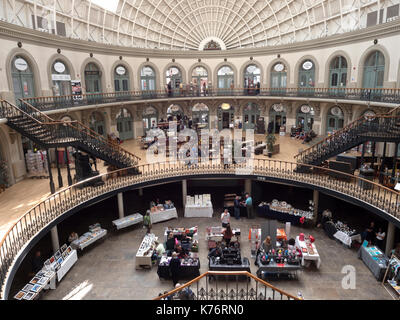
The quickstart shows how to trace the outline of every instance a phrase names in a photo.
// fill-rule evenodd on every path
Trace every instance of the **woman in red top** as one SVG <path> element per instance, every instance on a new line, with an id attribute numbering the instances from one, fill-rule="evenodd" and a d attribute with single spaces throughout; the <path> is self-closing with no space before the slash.
<path id="1" fill-rule="evenodd" d="M 230 242 L 233 235 L 233 233 L 231 229 L 230 224 L 227 224 L 226 228 L 223 232 L 223 239 L 225 240 L 227 248 L 228 247 L 229 247 Z"/>

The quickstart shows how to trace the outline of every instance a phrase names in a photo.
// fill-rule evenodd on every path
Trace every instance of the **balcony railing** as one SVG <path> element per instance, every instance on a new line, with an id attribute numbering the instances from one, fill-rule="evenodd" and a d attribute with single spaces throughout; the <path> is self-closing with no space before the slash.
<path id="1" fill-rule="evenodd" d="M 400 89 L 349 88 L 262 88 L 208 89 L 204 91 L 193 88 L 190 90 L 172 90 L 169 92 L 165 90 L 143 91 L 130 91 L 107 93 L 93 93 L 83 94 L 79 96 L 74 95 L 56 96 L 27 98 L 23 100 L 42 111 L 70 108 L 81 106 L 123 102 L 124 101 L 147 100 L 155 99 L 195 97 L 252 96 L 286 98 L 309 98 L 332 99 L 356 100 L 376 102 L 400 104 Z"/>
<path id="2" fill-rule="evenodd" d="M 209 271 L 177 288 L 152 300 L 159 300 L 169 298 L 173 300 L 258 300 L 302 300 L 297 297 L 277 288 L 261 279 L 246 271 L 227 272 Z M 233 281 L 230 280 L 234 277 Z"/>
<path id="3" fill-rule="evenodd" d="M 400 193 L 365 179 L 355 176 L 324 168 L 290 162 L 275 160 L 254 159 L 251 167 L 245 164 L 225 165 L 221 163 L 200 163 L 189 166 L 178 163 L 163 163 L 145 164 L 133 167 L 137 170 L 123 169 L 97 176 L 61 190 L 54 194 L 31 209 L 18 220 L 9 230 L 0 243 L 0 271 L 1 297 L 6 298 L 8 293 L 3 291 L 8 274 L 20 253 L 31 240 L 42 230 L 48 226 L 57 218 L 88 201 L 94 200 L 104 195 L 117 192 L 124 188 L 131 188 L 137 185 L 149 185 L 163 180 L 168 181 L 175 179 L 220 176 L 235 177 L 239 179 L 251 176 L 261 181 L 271 179 L 289 182 L 300 185 L 308 185 L 312 187 L 335 191 L 340 196 L 347 199 L 355 199 L 370 207 L 376 208 L 393 220 L 400 222 Z M 102 185 L 92 186 L 90 182 L 98 182 L 100 178 L 104 182 Z M 340 177 L 340 180 L 333 177 Z"/>

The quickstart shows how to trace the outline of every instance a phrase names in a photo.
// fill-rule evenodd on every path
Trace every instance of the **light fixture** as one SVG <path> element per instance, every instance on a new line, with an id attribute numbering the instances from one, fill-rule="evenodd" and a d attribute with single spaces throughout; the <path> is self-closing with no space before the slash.
<path id="1" fill-rule="evenodd" d="M 221 105 L 221 109 L 224 110 L 229 110 L 231 108 L 230 104 L 226 103 L 224 103 Z"/>

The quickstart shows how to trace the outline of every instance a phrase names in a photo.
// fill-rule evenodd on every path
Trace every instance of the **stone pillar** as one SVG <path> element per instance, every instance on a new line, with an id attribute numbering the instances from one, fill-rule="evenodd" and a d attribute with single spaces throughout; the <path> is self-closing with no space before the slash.
<path id="1" fill-rule="evenodd" d="M 245 182 L 245 193 L 247 193 L 251 195 L 252 189 L 252 183 L 251 179 L 246 179 Z M 254 198 L 253 201 L 254 203 Z"/>
<path id="2" fill-rule="evenodd" d="M 319 205 L 319 191 L 317 190 L 313 190 L 313 194 L 314 210 L 313 215 L 314 213 L 313 223 L 316 224 L 318 215 Z"/>
<path id="3" fill-rule="evenodd" d="M 182 192 L 183 206 L 184 208 L 186 204 L 187 188 L 187 180 L 182 180 Z"/>
<path id="4" fill-rule="evenodd" d="M 60 246 L 59 242 L 58 231 L 57 226 L 54 226 L 51 230 L 51 238 L 53 250 L 54 254 L 58 249 L 59 251 Z"/>
<path id="5" fill-rule="evenodd" d="M 139 190 L 138 188 L 139 196 L 143 196 L 143 188 L 139 188 Z"/>
<path id="6" fill-rule="evenodd" d="M 119 217 L 121 220 L 124 216 L 124 210 L 123 197 L 123 193 L 118 193 L 117 195 L 118 203 L 118 207 Z"/>
<path id="7" fill-rule="evenodd" d="M 393 223 L 389 222 L 388 223 L 388 228 L 386 237 L 386 241 L 385 254 L 390 257 L 391 250 L 394 248 L 395 234 L 395 226 Z"/>

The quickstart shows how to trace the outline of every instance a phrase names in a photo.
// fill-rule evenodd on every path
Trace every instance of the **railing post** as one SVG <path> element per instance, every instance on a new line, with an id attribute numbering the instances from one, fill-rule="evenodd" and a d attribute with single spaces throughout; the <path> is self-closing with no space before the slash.
<path id="1" fill-rule="evenodd" d="M 56 147 L 55 149 L 56 165 L 57 166 L 58 178 L 58 182 L 59 188 L 62 188 L 63 186 L 63 182 L 61 172 L 60 170 L 59 159 L 58 149 Z"/>
<path id="2" fill-rule="evenodd" d="M 50 182 L 50 186 L 51 194 L 54 194 L 55 192 L 55 187 L 52 174 L 50 159 L 50 156 L 49 149 L 46 149 L 46 155 L 48 167 L 49 176 Z"/>
<path id="3" fill-rule="evenodd" d="M 117 197 L 118 201 L 118 207 L 119 217 L 121 220 L 124 216 L 124 210 L 123 197 L 123 193 L 118 193 Z"/>

